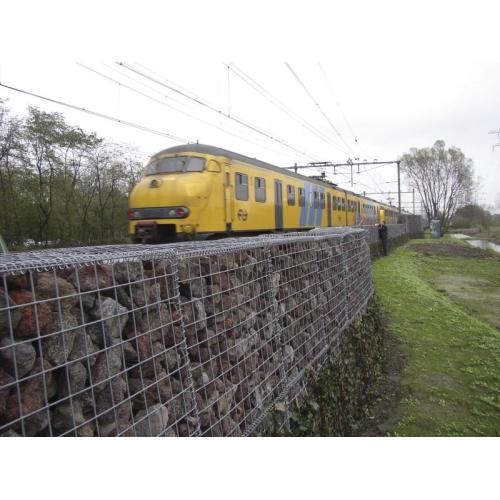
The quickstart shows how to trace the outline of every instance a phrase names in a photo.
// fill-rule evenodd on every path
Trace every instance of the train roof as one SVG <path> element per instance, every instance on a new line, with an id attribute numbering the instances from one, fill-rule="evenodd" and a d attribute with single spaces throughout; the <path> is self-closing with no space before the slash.
<path id="1" fill-rule="evenodd" d="M 233 160 L 237 160 L 266 169 L 278 172 L 301 180 L 308 181 L 312 180 L 325 187 L 332 188 L 332 183 L 323 181 L 312 177 L 308 177 L 280 167 L 237 153 L 221 148 L 213 146 L 195 143 L 189 144 L 190 143 L 165 149 L 152 156 L 152 159 L 164 154 L 173 154 L 187 152 L 191 152 L 216 156 L 223 156 Z M 367 197 L 339 187 L 335 184 L 334 188 L 340 191 L 357 196 L 384 206 L 397 209 L 397 208 Z"/>

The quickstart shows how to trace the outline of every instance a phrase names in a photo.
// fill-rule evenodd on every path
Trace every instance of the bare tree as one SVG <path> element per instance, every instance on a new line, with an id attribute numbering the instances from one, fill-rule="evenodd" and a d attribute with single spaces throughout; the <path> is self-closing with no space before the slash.
<path id="1" fill-rule="evenodd" d="M 410 187 L 415 188 L 421 197 L 428 221 L 432 219 L 439 219 L 443 228 L 447 227 L 456 209 L 470 202 L 474 191 L 473 170 L 472 160 L 468 159 L 459 148 L 453 147 L 446 149 L 444 141 L 436 141 L 432 148 L 419 149 L 415 148 L 410 149 L 410 153 L 404 154 L 401 159 L 402 170 L 408 180 Z"/>

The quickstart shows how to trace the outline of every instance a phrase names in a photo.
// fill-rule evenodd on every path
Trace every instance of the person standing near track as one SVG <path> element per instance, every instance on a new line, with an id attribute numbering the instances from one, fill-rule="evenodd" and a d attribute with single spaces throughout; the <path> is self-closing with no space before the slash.
<path id="1" fill-rule="evenodd" d="M 378 230 L 379 238 L 381 242 L 382 245 L 383 255 L 386 256 L 388 255 L 388 229 L 386 225 L 385 226 L 385 221 L 382 221 L 378 226 Z"/>

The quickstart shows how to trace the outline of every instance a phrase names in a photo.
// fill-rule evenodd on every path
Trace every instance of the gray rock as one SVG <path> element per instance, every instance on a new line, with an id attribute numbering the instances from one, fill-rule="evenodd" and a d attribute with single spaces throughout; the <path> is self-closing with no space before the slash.
<path id="1" fill-rule="evenodd" d="M 129 261 L 125 262 L 121 262 L 113 264 L 112 269 L 112 273 L 114 276 L 115 282 L 122 284 L 131 283 L 139 279 L 141 275 L 142 271 L 142 262 L 136 262 Z"/>
<path id="2" fill-rule="evenodd" d="M 134 428 L 137 436 L 140 437 L 159 436 L 167 429 L 169 416 L 167 407 L 160 404 L 156 404 L 148 409 L 142 410 L 137 413 L 134 418 L 135 423 Z"/>
<path id="3" fill-rule="evenodd" d="M 42 339 L 42 345 L 43 357 L 48 360 L 54 365 L 58 366 L 66 362 L 73 348 L 75 337 L 83 334 L 82 328 L 78 326 L 77 320 L 69 310 L 63 310 L 61 314 L 57 316 L 54 323 L 53 332 Z"/>
<path id="4" fill-rule="evenodd" d="M 105 344 L 102 340 L 102 336 L 97 335 L 97 339 L 102 341 L 97 343 L 102 347 L 111 345 L 115 339 L 121 339 L 121 335 L 124 327 L 128 319 L 128 309 L 109 297 L 99 297 L 96 301 L 94 306 L 90 313 L 91 317 L 95 320 L 102 320 L 101 324 L 96 325 L 101 328 L 101 332 L 105 335 Z"/>
<path id="5" fill-rule="evenodd" d="M 36 352 L 31 342 L 25 343 L 18 343 L 12 344 L 9 338 L 3 338 L 0 342 L 0 359 L 2 363 L 2 368 L 11 375 L 15 377 L 14 356 L 15 357 L 17 368 L 17 374 L 19 378 L 24 376 L 31 371 L 35 364 L 36 358 Z"/>
<path id="6" fill-rule="evenodd" d="M 94 390 L 96 391 L 103 390 L 107 384 L 101 384 L 99 383 L 110 378 L 118 374 L 122 368 L 122 351 L 119 345 L 107 349 L 97 355 L 97 359 L 95 365 L 91 368 L 92 382 L 96 386 Z"/>
<path id="7" fill-rule="evenodd" d="M 92 367 L 96 361 L 96 356 L 93 354 L 99 350 L 92 341 L 91 337 L 83 331 L 79 331 L 75 337 L 72 350 L 68 359 L 71 361 L 79 360 L 86 364 L 88 363 Z"/>
<path id="8" fill-rule="evenodd" d="M 189 300 L 181 296 L 182 311 L 184 322 L 184 326 L 194 326 L 198 330 L 207 327 L 207 317 L 205 309 L 202 300 L 196 299 Z"/>
<path id="9" fill-rule="evenodd" d="M 59 311 L 59 307 L 62 309 L 71 309 L 77 302 L 78 298 L 74 286 L 66 280 L 54 274 L 54 273 L 47 272 L 45 273 L 38 273 L 36 277 L 35 294 L 36 300 L 50 300 L 48 303 L 53 313 L 57 313 Z"/>
<path id="10" fill-rule="evenodd" d="M 96 407 L 96 412 L 100 415 L 98 419 L 99 424 L 108 424 L 119 419 L 119 411 L 126 414 L 127 408 L 120 407 L 120 411 L 115 407 L 124 400 L 127 389 L 127 384 L 123 376 L 119 376 L 104 384 L 103 385 L 103 389 L 97 392 L 95 397 Z"/>
<path id="11" fill-rule="evenodd" d="M 21 436 L 23 435 L 19 434 L 12 429 L 10 429 L 0 435 L 0 437 L 23 437 Z"/>
<path id="12" fill-rule="evenodd" d="M 87 379 L 88 377 L 87 370 L 84 364 L 80 362 L 76 362 L 65 366 L 59 376 L 58 389 L 58 395 L 61 399 L 73 394 L 78 393 L 85 388 Z M 70 390 L 68 392 L 68 378 L 69 380 L 69 386 Z"/>
<path id="13" fill-rule="evenodd" d="M 51 422 L 53 428 L 56 432 L 56 434 L 60 434 L 65 433 L 86 422 L 86 419 L 83 414 L 82 407 L 82 401 L 78 398 L 74 398 L 69 402 L 56 405 Z"/>

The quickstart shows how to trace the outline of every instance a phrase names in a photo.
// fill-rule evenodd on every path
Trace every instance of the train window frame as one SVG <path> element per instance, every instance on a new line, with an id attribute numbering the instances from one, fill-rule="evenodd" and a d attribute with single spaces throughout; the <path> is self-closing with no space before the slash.
<path id="1" fill-rule="evenodd" d="M 318 191 L 313 191 L 313 195 L 312 206 L 314 209 L 318 208 L 319 204 L 319 195 Z"/>
<path id="2" fill-rule="evenodd" d="M 206 166 L 206 159 L 202 157 L 184 155 L 174 156 L 160 158 L 152 161 L 145 167 L 145 176 L 157 175 L 161 175 L 198 172 L 199 173 L 204 171 Z M 199 163 L 196 169 L 190 170 L 190 166 L 195 163 Z M 166 168 L 168 164 L 172 164 L 172 168 Z M 180 168 L 175 166 L 180 162 L 181 164 Z M 162 164 L 164 164 L 163 168 L 160 168 Z"/>
<path id="3" fill-rule="evenodd" d="M 298 202 L 300 207 L 305 207 L 305 189 L 300 187 L 298 189 Z"/>
<path id="4" fill-rule="evenodd" d="M 259 177 L 255 177 L 255 201 L 260 203 L 264 203 L 266 200 L 266 183 L 265 178 Z"/>
<path id="5" fill-rule="evenodd" d="M 287 202 L 289 206 L 294 206 L 295 204 L 295 186 L 291 185 L 287 185 Z"/>
<path id="6" fill-rule="evenodd" d="M 240 172 L 235 172 L 235 198 L 240 201 L 248 201 L 249 199 L 248 179 L 248 175 Z"/>
<path id="7" fill-rule="evenodd" d="M 341 198 L 341 207 L 342 207 L 341 209 L 344 213 L 346 210 L 346 205 L 345 201 L 346 202 L 345 198 Z"/>
<path id="8" fill-rule="evenodd" d="M 326 205 L 325 204 L 325 194 L 324 192 L 320 192 L 320 196 L 319 201 L 321 210 L 322 209 L 324 209 Z"/>

